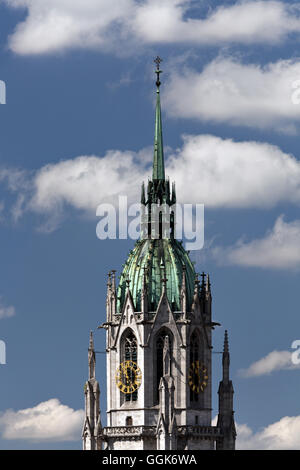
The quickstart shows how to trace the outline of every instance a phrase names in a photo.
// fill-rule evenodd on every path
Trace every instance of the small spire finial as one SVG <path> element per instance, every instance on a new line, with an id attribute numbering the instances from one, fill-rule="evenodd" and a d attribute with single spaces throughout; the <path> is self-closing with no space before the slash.
<path id="1" fill-rule="evenodd" d="M 111 284 L 113 291 L 115 291 L 116 285 L 116 270 L 111 270 Z"/>
<path id="2" fill-rule="evenodd" d="M 93 332 L 91 329 L 90 333 L 89 348 L 90 350 L 94 350 L 93 334 Z"/>
<path id="3" fill-rule="evenodd" d="M 95 366 L 96 360 L 94 348 L 93 333 L 92 329 L 90 332 L 89 346 L 88 353 L 89 373 L 89 380 L 95 378 Z"/>
<path id="4" fill-rule="evenodd" d="M 162 61 L 162 60 L 158 55 L 154 61 L 155 65 L 156 63 L 156 68 L 155 72 L 157 75 L 156 85 L 159 91 L 160 83 L 161 85 L 160 78 L 160 73 L 162 73 L 162 70 L 160 70 L 160 64 Z"/>
<path id="5" fill-rule="evenodd" d="M 211 286 L 209 274 L 207 274 L 206 283 L 206 288 L 207 292 L 210 292 L 211 288 Z"/>
<path id="6" fill-rule="evenodd" d="M 228 335 L 228 331 L 226 330 L 225 329 L 224 340 L 224 350 L 223 348 L 224 353 L 228 353 L 229 351 Z"/>

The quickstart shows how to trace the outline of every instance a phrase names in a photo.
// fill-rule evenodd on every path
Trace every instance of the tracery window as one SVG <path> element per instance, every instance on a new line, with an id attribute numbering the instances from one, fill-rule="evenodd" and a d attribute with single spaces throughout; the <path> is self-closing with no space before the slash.
<path id="1" fill-rule="evenodd" d="M 191 337 L 190 344 L 190 365 L 195 362 L 200 360 L 199 341 L 199 335 L 194 331 Z M 191 387 L 190 390 L 190 401 L 193 402 L 198 402 L 199 398 L 199 394 L 195 391 L 193 391 Z"/>
<path id="2" fill-rule="evenodd" d="M 125 337 L 124 342 L 124 356 L 123 361 L 132 361 L 136 363 L 137 363 L 137 343 L 136 338 L 131 330 L 130 333 Z M 125 394 L 125 400 L 126 402 L 137 401 L 138 395 L 138 390 L 136 390 L 132 393 L 129 393 Z M 132 381 L 134 380 L 133 371 L 131 371 L 132 377 L 130 377 L 131 382 Z"/>
<path id="3" fill-rule="evenodd" d="M 163 353 L 166 335 L 169 339 L 170 354 L 172 347 L 171 334 L 164 330 L 160 334 L 157 338 L 156 343 L 156 398 L 155 396 L 157 404 L 159 401 L 159 386 L 161 378 L 163 375 Z"/>

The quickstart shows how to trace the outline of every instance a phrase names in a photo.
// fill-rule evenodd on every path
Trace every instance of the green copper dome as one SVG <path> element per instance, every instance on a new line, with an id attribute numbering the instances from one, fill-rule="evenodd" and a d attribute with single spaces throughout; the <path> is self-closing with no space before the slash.
<path id="1" fill-rule="evenodd" d="M 157 95 L 155 117 L 155 133 L 152 182 L 150 179 L 146 192 L 143 184 L 142 189 L 141 204 L 148 208 L 146 217 L 143 221 L 143 236 L 141 240 L 137 241 L 124 266 L 120 279 L 117 295 L 117 311 L 122 312 L 128 285 L 136 311 L 141 311 L 142 292 L 146 292 L 149 311 L 155 311 L 158 306 L 164 283 L 169 303 L 173 311 L 181 311 L 181 291 L 183 280 L 185 280 L 185 285 L 187 308 L 191 307 L 193 297 L 195 277 L 196 277 L 194 267 L 187 253 L 180 242 L 174 238 L 174 215 L 171 208 L 170 226 L 171 230 L 169 239 L 164 237 L 161 219 L 160 224 L 159 237 L 152 239 L 151 222 L 151 210 L 152 204 L 165 204 L 170 207 L 176 203 L 175 184 L 170 191 L 169 180 L 165 176 L 160 99 L 160 70 L 158 58 L 156 71 L 157 77 Z"/>
<path id="2" fill-rule="evenodd" d="M 175 239 L 146 239 L 137 241 L 135 246 L 129 255 L 128 259 L 124 266 L 121 276 L 118 291 L 118 306 L 117 310 L 120 312 L 125 301 L 127 282 L 129 280 L 129 287 L 133 300 L 136 311 L 141 311 L 141 295 L 144 281 L 147 287 L 148 309 L 155 312 L 161 296 L 164 281 L 166 284 L 166 291 L 168 299 L 173 311 L 181 311 L 181 289 L 184 270 L 185 272 L 187 300 L 188 308 L 192 304 L 195 275 L 194 267 L 187 253 L 180 242 Z"/>

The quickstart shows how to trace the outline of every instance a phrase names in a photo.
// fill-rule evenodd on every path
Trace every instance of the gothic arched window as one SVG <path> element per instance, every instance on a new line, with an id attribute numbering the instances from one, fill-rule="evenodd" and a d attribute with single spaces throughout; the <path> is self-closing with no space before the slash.
<path id="1" fill-rule="evenodd" d="M 123 355 L 121 362 L 128 361 L 132 361 L 136 363 L 137 363 L 137 343 L 136 338 L 132 331 L 130 330 L 123 340 L 122 349 L 122 357 Z M 125 401 L 128 402 L 137 401 L 138 394 L 138 390 L 136 390 L 132 393 L 126 393 L 125 396 Z M 132 377 L 131 380 L 134 380 L 134 377 Z"/>
<path id="2" fill-rule="evenodd" d="M 195 362 L 200 360 L 200 354 L 199 335 L 194 331 L 191 337 L 190 342 L 190 365 Z M 195 391 L 193 391 L 191 387 L 190 390 L 190 401 L 193 402 L 198 402 L 199 400 L 199 394 Z"/>
<path id="3" fill-rule="evenodd" d="M 159 402 L 159 387 L 160 381 L 163 375 L 163 353 L 166 336 L 167 337 L 169 338 L 170 355 L 171 355 L 172 345 L 172 340 L 171 335 L 168 331 L 164 330 L 160 332 L 160 333 L 156 340 L 156 387 L 155 392 L 156 390 L 156 394 L 155 398 L 156 402 Z"/>

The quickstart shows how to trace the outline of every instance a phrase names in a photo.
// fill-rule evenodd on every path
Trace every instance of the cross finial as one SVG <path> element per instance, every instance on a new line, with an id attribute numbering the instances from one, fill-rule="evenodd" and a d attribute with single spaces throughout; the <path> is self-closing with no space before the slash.
<path id="1" fill-rule="evenodd" d="M 159 90 L 160 83 L 161 85 L 160 78 L 160 73 L 162 73 L 162 71 L 160 69 L 160 64 L 162 61 L 162 60 L 158 55 L 154 61 L 154 62 L 156 65 L 156 70 L 155 72 L 157 75 L 156 85 Z"/>
<path id="2" fill-rule="evenodd" d="M 157 66 L 157 70 L 159 70 L 160 66 L 160 64 L 162 61 L 162 60 L 158 55 L 154 61 L 154 64 L 155 62 Z"/>

